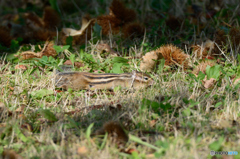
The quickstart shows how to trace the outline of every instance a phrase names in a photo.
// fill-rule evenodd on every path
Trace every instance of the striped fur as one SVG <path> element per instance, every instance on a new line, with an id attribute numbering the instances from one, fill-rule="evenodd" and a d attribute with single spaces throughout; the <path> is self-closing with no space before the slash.
<path id="1" fill-rule="evenodd" d="M 149 75 L 139 72 L 128 73 L 118 74 L 108 74 L 110 73 L 102 74 L 98 74 L 83 72 L 62 72 L 57 74 L 57 76 L 55 80 L 56 84 L 56 87 L 60 87 L 66 89 L 71 88 L 75 90 L 86 89 L 112 89 L 117 86 L 120 86 L 124 88 L 128 88 L 132 87 L 136 88 L 148 85 L 152 85 L 153 81 Z"/>

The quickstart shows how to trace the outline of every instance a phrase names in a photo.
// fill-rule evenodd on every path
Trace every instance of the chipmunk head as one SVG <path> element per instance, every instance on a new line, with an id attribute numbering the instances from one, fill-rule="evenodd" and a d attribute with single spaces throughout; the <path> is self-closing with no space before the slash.
<path id="1" fill-rule="evenodd" d="M 141 72 L 133 71 L 133 74 L 132 72 L 134 80 L 133 87 L 137 88 L 138 87 L 150 86 L 153 85 L 154 81 L 149 75 Z"/>

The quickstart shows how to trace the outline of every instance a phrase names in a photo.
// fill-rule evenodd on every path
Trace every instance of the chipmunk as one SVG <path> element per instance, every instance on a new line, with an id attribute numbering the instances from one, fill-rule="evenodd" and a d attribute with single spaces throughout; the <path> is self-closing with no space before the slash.
<path id="1" fill-rule="evenodd" d="M 144 73 L 133 71 L 132 73 L 114 74 L 109 73 L 103 74 L 97 74 L 85 72 L 61 72 L 56 74 L 56 80 L 55 78 L 56 87 L 65 89 L 66 91 L 68 88 L 72 88 L 73 90 L 90 89 L 106 89 L 111 90 L 115 88 L 113 87 L 120 86 L 123 88 L 142 88 L 145 86 L 149 86 L 153 84 L 153 79 L 148 75 Z"/>

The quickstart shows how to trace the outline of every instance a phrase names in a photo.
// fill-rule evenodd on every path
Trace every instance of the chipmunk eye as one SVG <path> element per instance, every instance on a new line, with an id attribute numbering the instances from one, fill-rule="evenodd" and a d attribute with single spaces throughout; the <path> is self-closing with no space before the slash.
<path id="1" fill-rule="evenodd" d="M 144 77 L 144 80 L 148 80 L 148 77 Z"/>

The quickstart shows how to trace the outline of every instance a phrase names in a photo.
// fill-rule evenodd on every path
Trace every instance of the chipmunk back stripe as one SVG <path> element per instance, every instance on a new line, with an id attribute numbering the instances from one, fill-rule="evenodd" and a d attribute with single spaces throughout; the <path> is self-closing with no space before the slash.
<path id="1" fill-rule="evenodd" d="M 113 78 L 117 78 L 120 76 L 95 76 L 83 75 L 86 77 L 90 79 L 106 79 Z"/>
<path id="2" fill-rule="evenodd" d="M 89 85 L 94 85 L 105 84 L 113 82 L 115 80 L 107 80 L 109 81 L 96 82 L 90 82 Z"/>

